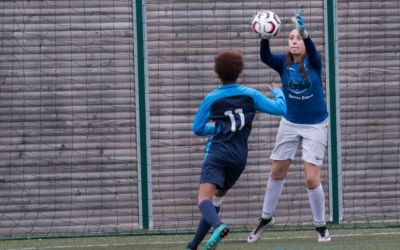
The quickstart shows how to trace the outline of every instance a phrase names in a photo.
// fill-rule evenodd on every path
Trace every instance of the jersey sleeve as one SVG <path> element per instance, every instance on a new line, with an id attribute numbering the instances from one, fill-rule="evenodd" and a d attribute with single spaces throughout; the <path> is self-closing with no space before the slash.
<path id="1" fill-rule="evenodd" d="M 214 133 L 214 126 L 206 123 L 210 120 L 210 104 L 207 99 L 208 98 L 204 99 L 199 108 L 197 112 L 194 120 L 192 126 L 192 131 L 198 136 L 210 135 Z"/>
<path id="2" fill-rule="evenodd" d="M 269 66 L 276 71 L 280 73 L 283 71 L 285 59 L 285 56 L 281 54 L 276 55 L 271 53 L 270 47 L 268 39 L 261 39 L 260 46 L 260 53 L 261 61 L 268 65 Z"/>
<path id="3" fill-rule="evenodd" d="M 256 90 L 254 92 L 253 97 L 255 104 L 256 111 L 257 110 L 265 113 L 269 113 L 269 114 L 282 116 L 286 114 L 286 111 L 287 107 L 285 97 L 281 89 L 279 88 L 273 88 L 272 90 L 272 94 L 274 98 L 274 100 L 271 99 L 265 96 L 260 92 Z"/>
<path id="4" fill-rule="evenodd" d="M 322 70 L 322 66 L 321 57 L 319 53 L 318 53 L 314 44 L 309 35 L 307 38 L 303 40 L 304 42 L 307 53 L 310 63 L 314 68 L 320 72 Z"/>

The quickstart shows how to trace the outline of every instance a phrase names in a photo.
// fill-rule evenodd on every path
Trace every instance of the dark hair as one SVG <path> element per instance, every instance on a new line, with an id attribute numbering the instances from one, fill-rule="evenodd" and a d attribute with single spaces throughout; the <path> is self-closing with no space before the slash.
<path id="1" fill-rule="evenodd" d="M 300 60 L 299 65 L 299 70 L 300 72 L 306 80 L 308 77 L 308 75 L 306 70 L 304 66 L 304 62 L 306 55 L 307 54 L 303 54 Z M 289 52 L 288 51 L 286 58 L 286 63 L 289 68 L 292 64 L 296 63 L 294 61 L 294 56 Z"/>
<path id="2" fill-rule="evenodd" d="M 217 54 L 214 58 L 214 70 L 220 79 L 223 84 L 236 82 L 237 79 L 242 71 L 244 67 L 244 61 L 243 56 L 240 52 L 230 50 L 226 51 L 223 51 Z"/>

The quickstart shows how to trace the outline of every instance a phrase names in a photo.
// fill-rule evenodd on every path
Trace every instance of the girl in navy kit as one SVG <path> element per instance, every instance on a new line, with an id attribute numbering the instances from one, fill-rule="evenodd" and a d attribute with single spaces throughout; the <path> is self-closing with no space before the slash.
<path id="1" fill-rule="evenodd" d="M 273 214 L 276 208 L 290 164 L 294 159 L 298 146 L 302 144 L 302 157 L 304 164 L 304 176 L 313 217 L 313 222 L 315 226 L 319 243 L 331 240 L 325 224 L 325 196 L 320 180 L 320 168 L 323 162 L 324 155 L 327 139 L 328 114 L 324 98 L 321 73 L 322 69 L 321 57 L 317 51 L 314 44 L 305 28 L 301 14 L 297 13 L 291 18 L 297 27 L 289 33 L 288 54 L 271 54 L 269 40 L 262 39 L 260 45 L 260 55 L 263 62 L 279 73 L 282 83 L 282 87 L 287 103 L 287 112 L 282 118 L 276 139 L 276 143 L 271 155 L 272 165 L 266 189 L 262 213 L 258 226 L 252 231 L 247 239 L 249 243 L 257 242 L 265 229 L 274 223 Z"/>
<path id="2" fill-rule="evenodd" d="M 205 151 L 205 155 L 201 172 L 198 199 L 198 205 L 202 216 L 193 240 L 187 245 L 186 250 L 196 249 L 211 228 L 215 230 L 207 242 L 204 249 L 215 249 L 220 240 L 229 233 L 228 226 L 223 223 L 218 215 L 219 208 L 225 195 L 238 179 L 245 168 L 248 154 L 248 141 L 256 111 L 277 115 L 284 115 L 286 111 L 286 103 L 282 90 L 271 83 L 272 94 L 275 100 L 271 100 L 255 89 L 236 84 L 238 78 L 244 67 L 243 55 L 235 51 L 223 51 L 214 57 L 214 69 L 223 85 L 208 94 L 201 103 L 194 120 L 192 131 L 199 136 L 209 136 Z"/>

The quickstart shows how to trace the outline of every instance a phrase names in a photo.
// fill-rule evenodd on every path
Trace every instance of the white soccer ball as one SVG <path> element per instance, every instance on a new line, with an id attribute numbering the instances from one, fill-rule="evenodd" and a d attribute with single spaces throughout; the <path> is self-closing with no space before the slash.
<path id="1" fill-rule="evenodd" d="M 279 16 L 274 13 L 274 12 L 266 10 L 265 10 L 258 12 L 254 17 L 252 23 L 252 27 L 253 31 L 259 34 L 260 38 L 265 39 L 269 39 L 273 38 L 279 33 L 281 26 L 281 22 Z"/>

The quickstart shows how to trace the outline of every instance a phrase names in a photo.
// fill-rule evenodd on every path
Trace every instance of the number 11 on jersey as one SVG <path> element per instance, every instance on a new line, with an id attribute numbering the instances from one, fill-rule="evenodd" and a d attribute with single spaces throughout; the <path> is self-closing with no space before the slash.
<path id="1" fill-rule="evenodd" d="M 224 115 L 229 117 L 231 122 L 231 132 L 235 132 L 236 130 L 236 119 L 235 121 L 234 113 L 231 111 L 226 111 L 224 114 Z M 240 121 L 240 125 L 239 130 L 241 130 L 245 125 L 245 120 L 244 116 L 243 111 L 242 109 L 235 109 L 234 112 L 239 115 Z"/>

